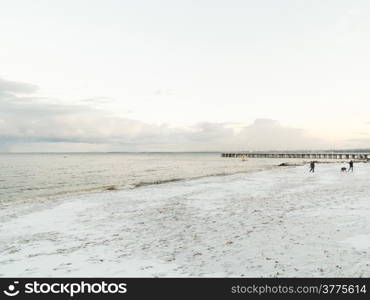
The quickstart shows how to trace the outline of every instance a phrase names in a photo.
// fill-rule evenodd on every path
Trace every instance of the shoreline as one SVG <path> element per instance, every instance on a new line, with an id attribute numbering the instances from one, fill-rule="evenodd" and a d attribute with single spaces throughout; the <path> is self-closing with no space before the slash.
<path id="1" fill-rule="evenodd" d="M 337 164 L 322 164 L 314 175 L 309 173 L 304 166 L 289 168 L 276 168 L 259 172 L 240 174 L 143 187 L 139 189 L 84 195 L 23 216 L 10 219 L 1 224 L 0 276 L 76 276 L 199 277 L 231 277 L 235 276 L 256 277 L 294 277 L 298 276 L 317 277 L 354 277 L 369 276 L 370 222 L 367 212 L 370 208 L 368 197 L 370 171 L 367 164 L 357 164 L 354 173 L 342 174 Z"/>
<path id="2" fill-rule="evenodd" d="M 13 206 L 31 205 L 39 203 L 45 203 L 49 201 L 55 202 L 59 202 L 71 200 L 71 199 L 85 196 L 105 193 L 116 192 L 131 190 L 158 185 L 169 184 L 176 182 L 184 182 L 207 178 L 229 176 L 259 172 L 280 167 L 276 164 L 270 164 L 272 165 L 258 166 L 252 166 L 251 169 L 231 172 L 211 173 L 211 174 L 189 177 L 167 179 L 141 182 L 131 185 L 126 186 L 110 185 L 98 186 L 73 190 L 61 191 L 48 194 L 42 194 L 35 196 L 30 203 L 30 199 L 22 199 L 0 202 L 0 213 L 2 208 Z"/>
<path id="3" fill-rule="evenodd" d="M 227 173 L 227 172 L 218 173 L 189 177 L 167 179 L 150 181 L 145 181 L 126 186 L 119 186 L 115 184 L 89 187 L 73 190 L 60 191 L 53 193 L 36 195 L 33 200 L 44 202 L 49 200 L 54 201 L 62 201 L 74 197 L 87 195 L 105 193 L 103 192 L 121 191 L 135 189 L 147 186 L 152 186 L 170 183 L 173 182 L 185 182 L 209 177 L 228 176 L 239 174 L 245 174 L 270 170 L 281 167 L 296 167 L 303 166 L 309 163 L 310 160 L 304 160 L 296 163 L 290 162 L 286 162 L 276 163 L 257 168 L 253 167 L 249 170 L 244 170 Z M 0 202 L 0 208 L 13 205 L 22 205 L 28 203 L 29 199 L 21 199 L 17 200 L 11 200 Z M 348 164 L 348 161 L 334 160 L 313 160 L 319 164 L 337 164 L 341 163 Z M 354 163 L 369 163 L 369 161 L 357 160 Z M 246 164 L 248 160 L 241 162 Z"/>
<path id="4" fill-rule="evenodd" d="M 83 191 L 64 192 L 47 196 L 38 197 L 31 202 L 27 200 L 22 200 L 0 203 L 0 222 L 6 221 L 15 217 L 23 216 L 36 211 L 50 209 L 66 202 L 70 202 L 80 198 L 98 197 L 101 195 L 105 197 L 110 194 L 134 190 L 138 190 L 148 188 L 176 183 L 180 184 L 209 178 L 225 177 L 245 174 L 262 172 L 279 168 L 279 165 L 273 165 L 259 169 L 253 169 L 246 171 L 240 171 L 228 174 L 226 173 L 201 176 L 181 179 L 169 180 L 165 180 L 159 183 L 141 184 L 137 186 L 122 188 L 103 188 L 94 188 L 82 190 Z M 296 166 L 288 166 L 292 168 Z"/>

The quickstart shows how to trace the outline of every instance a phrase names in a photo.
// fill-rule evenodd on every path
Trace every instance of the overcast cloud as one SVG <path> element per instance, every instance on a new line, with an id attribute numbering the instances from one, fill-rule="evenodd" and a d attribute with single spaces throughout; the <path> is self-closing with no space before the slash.
<path id="1" fill-rule="evenodd" d="M 57 99 L 33 96 L 38 89 L 35 85 L 1 79 L 0 84 L 0 150 L 5 151 L 64 151 L 68 149 L 76 151 L 211 151 L 234 150 L 301 149 L 322 146 L 322 141 L 308 136 L 300 129 L 284 127 L 278 121 L 267 119 L 257 119 L 253 124 L 236 129 L 235 124 L 206 122 L 195 124 L 186 128 L 172 127 L 168 125 L 153 125 L 138 120 L 116 117 L 112 113 L 93 107 L 91 103 L 106 101 L 104 97 L 98 98 L 81 100 L 76 104 L 63 104 Z"/>

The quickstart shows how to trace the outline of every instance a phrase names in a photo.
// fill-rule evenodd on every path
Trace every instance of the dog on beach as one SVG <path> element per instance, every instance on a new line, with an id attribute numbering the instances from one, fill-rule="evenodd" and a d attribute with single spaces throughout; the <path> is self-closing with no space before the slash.
<path id="1" fill-rule="evenodd" d="M 346 172 L 347 170 L 347 168 L 346 167 L 342 167 L 341 170 L 341 172 Z"/>

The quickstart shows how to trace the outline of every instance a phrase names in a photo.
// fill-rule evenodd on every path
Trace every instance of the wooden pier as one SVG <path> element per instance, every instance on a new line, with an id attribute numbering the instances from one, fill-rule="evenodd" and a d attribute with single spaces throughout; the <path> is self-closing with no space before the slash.
<path id="1" fill-rule="evenodd" d="M 290 158 L 313 159 L 342 159 L 346 160 L 351 159 L 366 160 L 370 160 L 370 153 L 353 153 L 331 152 L 293 152 L 236 152 L 234 153 L 222 153 L 221 155 L 222 157 L 243 158 Z"/>

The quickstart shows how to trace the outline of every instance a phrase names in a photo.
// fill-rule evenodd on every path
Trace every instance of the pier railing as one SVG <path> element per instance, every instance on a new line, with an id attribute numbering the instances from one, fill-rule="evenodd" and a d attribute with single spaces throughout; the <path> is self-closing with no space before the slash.
<path id="1" fill-rule="evenodd" d="M 301 152 L 293 153 L 288 152 L 286 153 L 281 152 L 277 153 L 272 153 L 264 152 L 266 153 L 258 152 L 245 152 L 243 153 L 238 152 L 234 153 L 222 153 L 221 156 L 223 157 L 246 158 L 291 158 L 314 159 L 355 159 L 370 160 L 370 153 L 344 153 L 340 152 L 334 153 L 319 152 L 313 153 L 305 153 Z"/>

